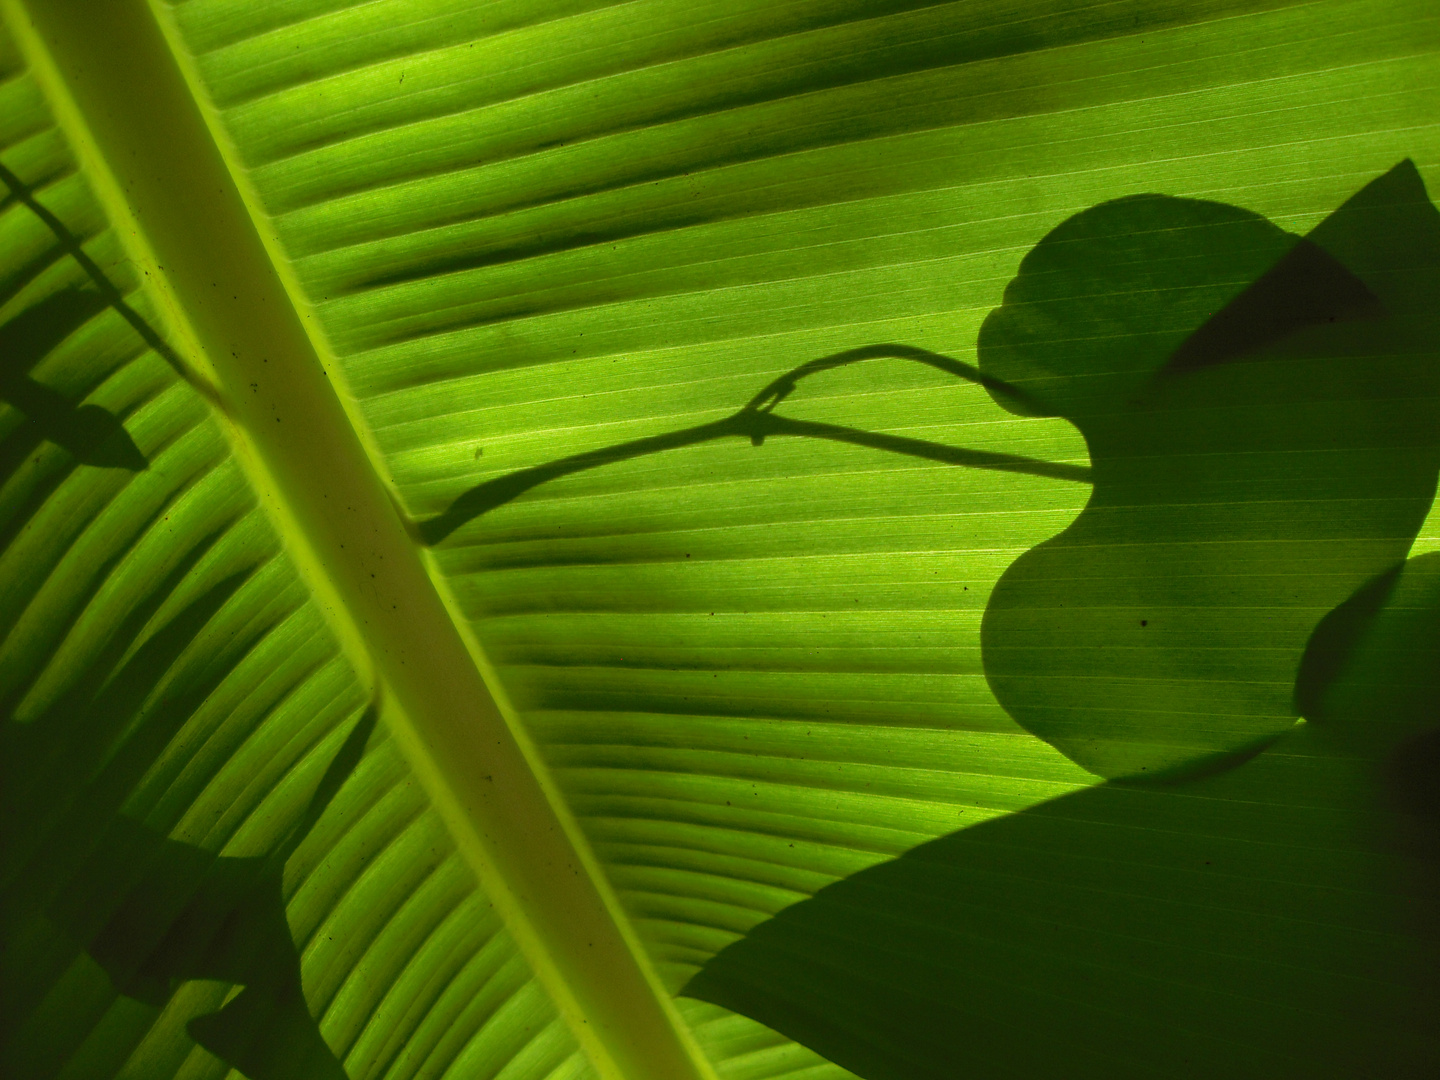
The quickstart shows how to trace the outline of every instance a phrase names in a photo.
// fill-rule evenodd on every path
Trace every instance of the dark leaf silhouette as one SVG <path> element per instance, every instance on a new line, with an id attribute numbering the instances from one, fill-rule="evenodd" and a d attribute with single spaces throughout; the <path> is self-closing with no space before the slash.
<path id="1" fill-rule="evenodd" d="M 375 709 L 367 710 L 355 724 L 314 791 L 304 815 L 266 856 L 227 857 L 167 838 L 119 812 L 122 799 L 216 684 L 219 675 L 145 704 L 179 655 L 246 578 L 242 573 L 219 582 L 192 602 L 115 669 L 126 646 L 210 546 L 202 542 L 130 617 L 83 682 L 43 715 L 23 724 L 11 719 L 3 729 L 5 774 L 3 890 L 10 941 L 43 942 L 52 926 L 99 963 L 119 992 L 160 1007 L 185 979 L 211 979 L 244 986 L 220 1012 L 192 1019 L 187 1028 L 195 1041 L 254 1080 L 345 1076 L 308 1012 L 281 889 L 283 866 L 358 762 L 376 721 Z M 26 1021 L 20 1002 L 36 1002 L 69 961 L 51 945 L 32 957 L 23 948 L 5 957 L 6 981 L 16 988 L 0 1018 L 0 1029 L 10 1034 Z M 16 1076 L 43 1070 L 30 1063 L 11 1060 Z"/>
<path id="2" fill-rule="evenodd" d="M 1440 1043 L 1432 1020 L 1437 1002 L 1437 780 L 1440 776 L 1440 555 L 1430 554 L 1376 578 L 1316 629 L 1297 688 L 1310 720 L 1243 767 L 1173 787 L 1114 781 L 952 834 L 820 891 L 715 956 L 684 992 L 751 1014 L 865 1076 L 911 1080 L 970 1072 L 986 1076 L 1355 1078 L 1424 1080 L 1440 1066 Z"/>
<path id="3" fill-rule="evenodd" d="M 1064 223 L 1033 249 L 980 334 L 981 368 L 1026 388 L 1045 410 L 1074 420 L 1090 447 L 1095 486 L 1089 505 L 1063 533 L 1029 551 L 1006 570 L 988 604 L 982 632 L 986 677 L 1014 719 L 1102 777 L 1177 775 L 1257 750 L 1294 724 L 1290 687 L 1305 644 L 1317 620 L 1374 575 L 1404 558 L 1432 502 L 1440 465 L 1440 220 L 1412 164 L 1406 161 L 1364 188 L 1301 241 L 1248 212 L 1212 203 L 1145 195 L 1103 204 Z"/>
<path id="4" fill-rule="evenodd" d="M 32 367 L 62 341 L 108 304 L 100 295 L 67 288 L 46 298 L 0 327 L 0 398 L 26 414 L 35 440 L 46 439 L 63 447 L 83 464 L 139 470 L 146 468 L 146 459 L 118 419 L 96 404 L 74 405 L 60 393 L 28 376 Z"/>
<path id="5" fill-rule="evenodd" d="M 956 1076 L 1414 1078 L 1437 1075 L 1435 800 L 1440 692 L 1440 555 L 1402 561 L 1433 497 L 1440 457 L 1435 410 L 1440 319 L 1440 220 L 1408 161 L 1365 188 L 1301 243 L 1236 208 L 1146 196 L 1106 204 L 1066 222 L 1032 252 L 981 337 L 981 367 L 1027 392 L 1002 404 L 1070 416 L 1090 445 L 1096 486 L 1090 504 L 1068 530 L 1014 562 L 991 597 L 984 628 L 986 677 L 1014 718 L 1110 781 L 944 837 L 818 891 L 715 955 L 684 992 L 749 1014 L 873 1080 Z"/>

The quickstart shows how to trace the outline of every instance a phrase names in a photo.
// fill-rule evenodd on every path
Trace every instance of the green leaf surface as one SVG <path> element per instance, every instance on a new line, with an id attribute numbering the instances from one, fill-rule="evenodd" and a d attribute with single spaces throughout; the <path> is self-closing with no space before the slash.
<path id="1" fill-rule="evenodd" d="M 1420 552 L 1437 546 L 1434 193 L 1440 180 L 1440 17 L 1421 0 L 1157 3 L 579 0 L 155 0 L 333 370 L 365 445 L 578 826 L 689 1033 L 724 1080 L 1028 1076 L 1424 1077 L 1438 1067 L 1424 912 L 1434 757 L 1423 737 L 1434 574 Z M 14 43 L 0 42 L 0 683 L 5 745 L 3 1072 L 18 1077 L 589 1077 L 594 1071 L 386 726 L 280 520 L 267 514 L 163 308 Z M 1286 281 L 1334 286 L 1296 327 Z M 1386 177 L 1405 188 L 1378 223 L 1359 195 Z M 1382 713 L 1402 718 L 1370 742 L 1352 733 Z M 1177 227 L 1199 256 L 1174 256 Z"/>

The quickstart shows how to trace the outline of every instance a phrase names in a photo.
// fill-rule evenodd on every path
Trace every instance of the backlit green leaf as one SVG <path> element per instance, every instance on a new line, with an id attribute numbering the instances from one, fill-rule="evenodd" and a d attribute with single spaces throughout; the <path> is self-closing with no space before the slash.
<path id="1" fill-rule="evenodd" d="M 0 52 L 0 716 L 5 774 L 0 1072 L 19 1078 L 561 1078 L 661 1076 L 670 1058 L 610 1049 L 607 1019 L 564 995 L 568 945 L 526 915 L 524 880 L 480 856 L 463 814 L 491 796 L 483 749 L 452 769 L 384 672 L 396 630 L 361 570 L 368 533 L 332 551 L 326 508 L 295 503 L 355 481 L 392 494 L 410 532 L 385 519 L 483 662 L 467 672 L 534 746 L 535 789 L 578 825 L 574 911 L 629 942 L 695 1072 L 736 1080 L 1009 1076 L 1425 1077 L 1435 1071 L 1433 777 L 1434 558 L 1436 515 L 1440 132 L 1440 17 L 1421 0 L 1004 2 L 568 0 L 106 0 L 109 9 L 164 31 L 283 289 L 246 309 L 303 326 L 309 352 L 273 360 L 332 380 L 361 477 L 309 474 L 273 430 L 206 323 L 199 269 L 167 282 L 160 204 L 125 192 L 146 165 L 104 160 L 109 133 L 165 113 L 136 101 L 70 100 L 39 0 L 5 0 Z M 250 282 L 200 215 L 189 264 Z M 329 446 L 339 438 L 281 393 L 264 405 Z M 183 209 L 205 200 L 176 171 L 144 180 Z M 659 1047 L 639 1021 L 614 1044 Z"/>

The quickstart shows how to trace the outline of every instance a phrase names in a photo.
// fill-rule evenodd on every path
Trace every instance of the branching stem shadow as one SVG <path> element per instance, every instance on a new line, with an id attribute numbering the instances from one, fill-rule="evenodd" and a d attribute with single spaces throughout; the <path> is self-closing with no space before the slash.
<path id="1" fill-rule="evenodd" d="M 884 358 L 916 361 L 1022 402 L 1028 397 L 1023 391 L 960 360 L 912 346 L 882 343 L 847 350 L 806 362 L 771 381 L 735 413 L 720 420 L 579 453 L 483 482 L 457 498 L 446 511 L 417 525 L 417 539 L 428 545 L 437 544 L 463 525 L 546 482 L 597 467 L 728 437 L 745 437 L 758 447 L 770 436 L 818 438 L 876 449 L 946 464 L 1019 473 L 1089 483 L 1090 467 L 1039 460 L 1019 455 L 954 447 L 932 441 L 871 432 L 840 425 L 777 416 L 773 411 L 807 376 L 866 360 Z"/>
<path id="2" fill-rule="evenodd" d="M 121 291 L 84 249 L 83 243 L 58 217 L 37 199 L 31 187 L 1 162 L 0 177 L 10 193 L 2 202 L 16 201 L 24 205 L 51 230 L 63 250 L 73 258 L 91 280 L 104 303 L 114 309 L 157 354 L 187 383 L 218 409 L 228 412 L 217 389 L 191 367 L 145 318 L 130 305 Z"/>

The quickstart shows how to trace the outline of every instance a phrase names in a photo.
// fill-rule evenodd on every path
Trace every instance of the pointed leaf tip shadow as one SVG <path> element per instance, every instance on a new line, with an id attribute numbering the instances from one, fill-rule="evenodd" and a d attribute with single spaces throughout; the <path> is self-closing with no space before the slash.
<path id="1" fill-rule="evenodd" d="M 1411 559 L 1369 581 L 1318 626 L 1297 679 L 1296 696 L 1314 722 L 1293 729 L 1249 765 L 1170 788 L 1111 780 L 948 835 L 830 885 L 770 919 L 712 957 L 680 992 L 741 1012 L 795 1039 L 869 1080 L 948 1080 L 957 1075 L 1189 1080 L 1348 1080 L 1363 1076 L 1425 1080 L 1440 1066 L 1440 1033 L 1433 1024 L 1440 948 L 1440 665 L 1440 551 Z"/>
<path id="2" fill-rule="evenodd" d="M 215 386 L 193 369 L 153 326 L 130 305 L 125 296 L 86 251 L 82 242 L 58 216 L 37 199 L 33 190 L 12 170 L 0 162 L 0 181 L 9 190 L 7 201 L 12 199 L 23 204 L 50 229 L 61 247 L 85 272 L 105 303 L 112 308 L 132 327 L 142 340 L 162 358 L 176 374 L 220 412 L 228 414 L 228 405 Z"/>
<path id="3" fill-rule="evenodd" d="M 30 430 L 17 436 L 33 445 L 43 438 L 62 447 L 83 464 L 141 471 L 147 467 L 146 459 L 119 419 L 102 407 L 92 404 L 73 405 L 64 395 L 29 376 L 30 369 L 110 303 L 98 294 L 68 287 L 45 298 L 0 327 L 0 398 L 27 415 Z M 12 460 L 26 456 L 29 447 L 4 455 Z"/>
<path id="4" fill-rule="evenodd" d="M 1433 217 L 1415 216 L 1409 211 L 1431 207 L 1427 191 L 1413 159 L 1405 158 L 1368 185 L 1337 212 L 1328 216 L 1310 235 L 1300 238 L 1282 258 L 1197 330 L 1171 356 L 1156 378 L 1169 378 L 1206 366 L 1244 358 L 1302 328 L 1341 322 L 1384 318 L 1389 312 L 1379 296 L 1337 256 L 1337 250 L 1351 256 L 1365 243 L 1367 227 L 1392 225 L 1382 219 L 1403 212 L 1417 228 L 1412 240 L 1435 239 Z M 1409 268 L 1389 267 L 1391 273 Z"/>
<path id="5" fill-rule="evenodd" d="M 118 812 L 121 800 L 224 674 L 170 694 L 141 711 L 182 652 L 249 575 L 238 573 L 209 587 L 115 668 L 118 655 L 210 545 L 202 542 L 129 622 L 136 630 L 121 634 L 77 691 L 30 723 L 9 722 L 3 730 L 7 779 L 24 760 L 41 778 L 28 778 L 27 791 L 51 774 L 41 763 L 76 774 L 76 781 L 60 785 L 59 811 L 27 824 L 8 812 L 3 823 L 7 861 L 29 850 L 22 896 L 12 891 L 6 900 L 40 912 L 96 961 L 120 993 L 156 1007 L 164 1007 L 179 984 L 197 978 L 235 983 L 244 988 L 218 1012 L 193 1019 L 187 1028 L 198 1043 L 254 1080 L 344 1080 L 345 1073 L 324 1041 L 303 994 L 298 953 L 286 919 L 282 880 L 285 863 L 315 825 L 359 762 L 376 725 L 378 708 L 364 710 L 326 767 L 298 821 L 268 854 L 250 857 L 217 856 L 194 845 L 175 841 Z M 7 784 L 5 805 L 22 815 L 31 803 Z M 78 740 L 85 753 L 66 753 Z"/>
<path id="6" fill-rule="evenodd" d="M 302 818 L 269 854 L 250 857 L 214 856 L 196 847 L 158 836 L 143 826 L 123 818 L 116 819 L 116 847 L 145 862 L 145 876 L 88 949 L 126 994 L 161 1006 L 184 980 L 201 979 L 231 982 L 243 988 L 217 1012 L 190 1019 L 186 1030 L 197 1043 L 253 1080 L 344 1080 L 345 1072 L 323 1038 L 303 992 L 299 953 L 288 924 L 282 881 L 285 863 L 312 829 L 359 762 L 375 726 L 378 710 L 373 706 L 363 712 L 324 772 Z"/>
<path id="7" fill-rule="evenodd" d="M 1242 359 L 1302 328 L 1352 320 L 1384 318 L 1386 308 L 1363 281 L 1310 238 L 1300 238 L 1278 262 L 1190 336 L 1157 375 L 1159 379 L 1173 378 L 1203 367 Z"/>

